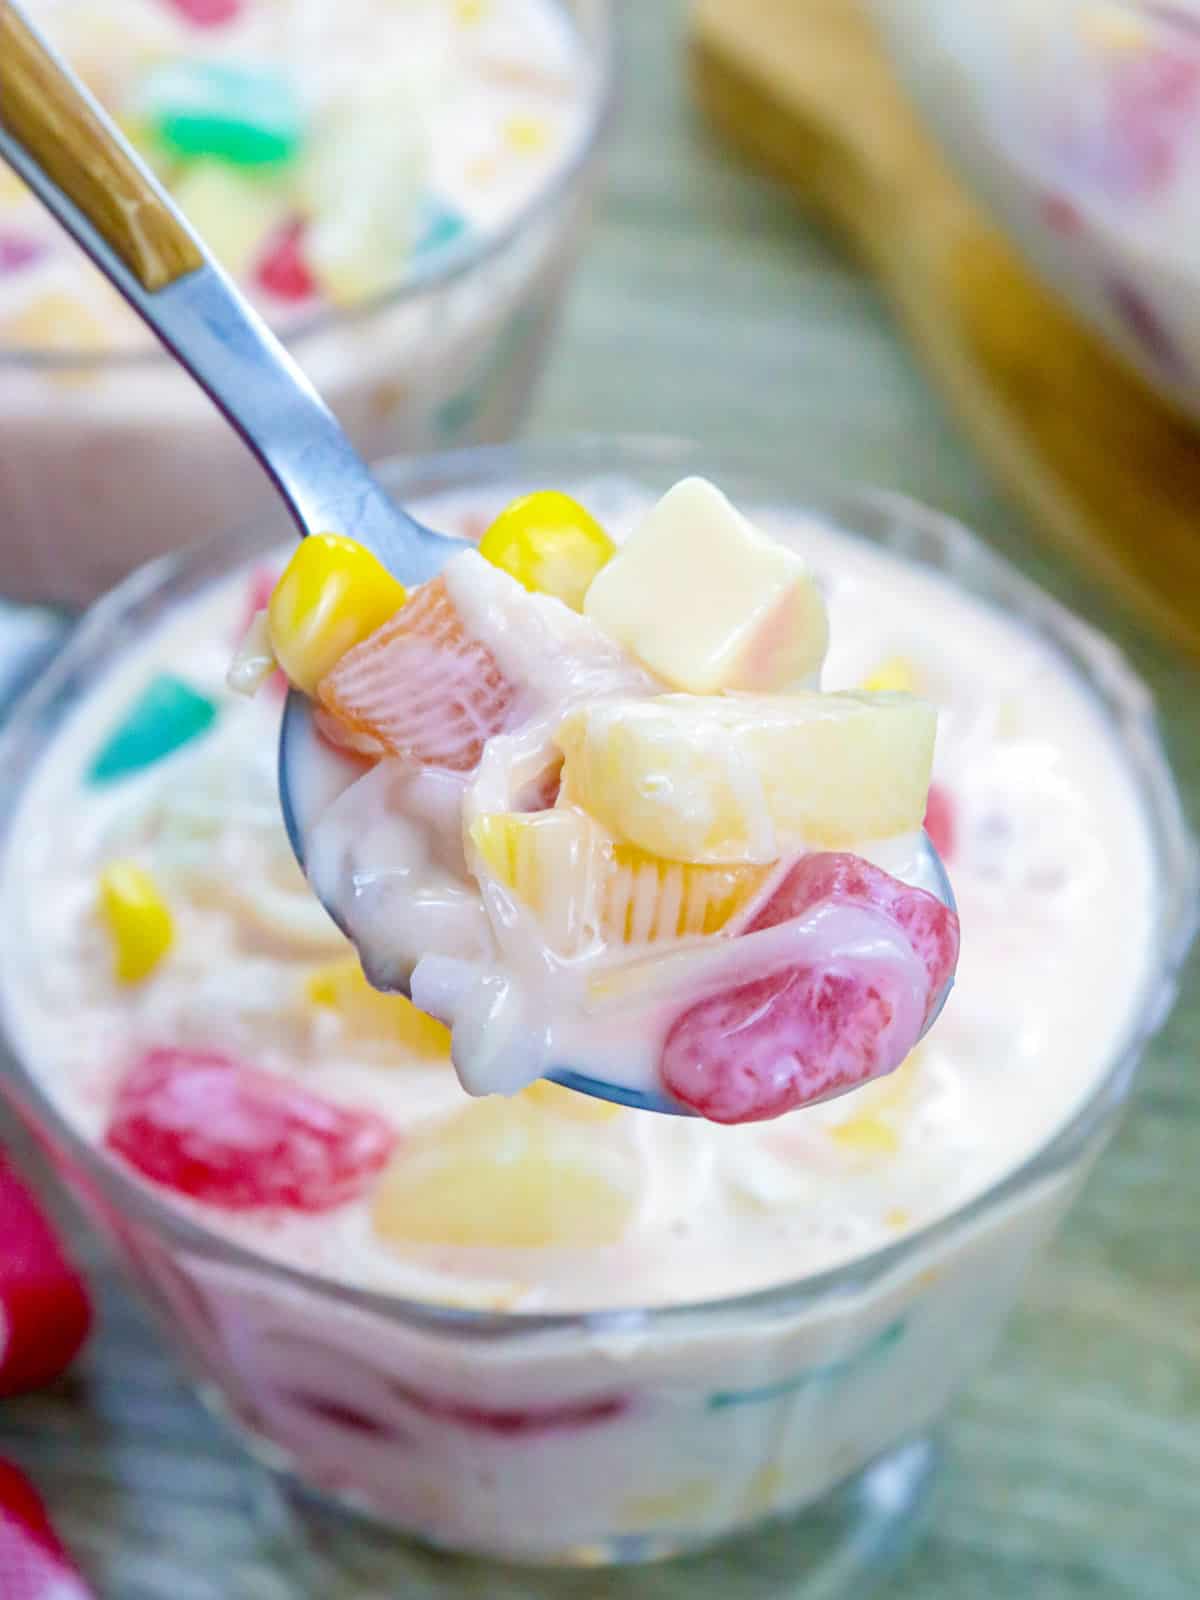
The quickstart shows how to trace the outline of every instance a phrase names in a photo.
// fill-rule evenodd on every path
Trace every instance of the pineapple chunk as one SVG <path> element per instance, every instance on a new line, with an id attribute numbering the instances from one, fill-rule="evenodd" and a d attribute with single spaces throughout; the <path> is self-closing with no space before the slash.
<path id="1" fill-rule="evenodd" d="M 555 739 L 564 753 L 563 795 L 624 841 L 669 859 L 703 863 L 771 862 L 799 848 L 836 849 L 914 831 L 921 826 L 929 783 L 936 725 L 934 709 L 905 694 L 823 694 L 809 691 L 785 696 L 702 698 L 679 695 L 598 702 L 572 710 L 561 723 Z"/>
<path id="2" fill-rule="evenodd" d="M 468 827 L 468 836 L 487 872 L 534 912 L 549 949 L 563 956 L 575 955 L 596 937 L 603 834 L 591 820 L 576 810 L 566 808 L 528 813 L 482 813 Z"/>
<path id="3" fill-rule="evenodd" d="M 450 1032 L 441 1022 L 418 1009 L 404 995 L 376 990 L 368 983 L 357 957 L 351 956 L 320 968 L 310 974 L 304 985 L 305 996 L 311 1006 L 338 1013 L 348 1034 L 400 1044 L 420 1058 L 448 1061 L 450 1056 Z"/>
<path id="4" fill-rule="evenodd" d="M 436 67 L 421 84 L 412 73 L 401 87 L 394 80 L 400 64 L 385 79 L 363 79 L 326 99 L 309 137 L 298 180 L 300 207 L 309 220 L 305 253 L 324 295 L 335 305 L 348 306 L 393 288 L 410 259 L 419 224 L 421 200 L 428 186 L 431 157 L 429 118 L 438 92 Z"/>
<path id="5" fill-rule="evenodd" d="M 598 935 L 611 944 L 634 946 L 718 932 L 760 887 L 768 869 L 757 866 L 702 866 L 665 859 L 611 839 L 590 817 L 572 806 L 531 813 L 482 813 L 467 830 L 486 870 L 534 913 L 550 948 L 563 955 L 577 954 Z"/>
<path id="6" fill-rule="evenodd" d="M 801 684 L 819 670 L 829 639 L 824 601 L 804 562 L 791 550 L 757 531 L 710 482 L 692 477 L 676 485 L 656 505 L 588 587 L 583 612 L 672 687 L 700 694 L 732 689 L 770 692 Z"/>
<path id="7" fill-rule="evenodd" d="M 451 1121 L 409 1138 L 375 1190 L 371 1216 L 376 1231 L 386 1243 L 494 1249 L 605 1246 L 618 1241 L 631 1221 L 634 1206 L 631 1175 L 622 1171 L 623 1183 L 602 1166 L 590 1144 L 598 1130 L 573 1126 L 523 1098 L 488 1097 L 469 1106 Z"/>

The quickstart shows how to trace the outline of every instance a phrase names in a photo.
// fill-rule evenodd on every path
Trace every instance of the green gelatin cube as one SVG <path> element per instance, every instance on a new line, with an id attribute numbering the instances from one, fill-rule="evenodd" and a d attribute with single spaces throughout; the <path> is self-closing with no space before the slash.
<path id="1" fill-rule="evenodd" d="M 272 68 L 218 63 L 174 63 L 151 72 L 142 89 L 148 119 L 161 145 L 174 157 L 185 160 L 212 158 L 240 168 L 278 167 L 292 162 L 300 150 L 304 130 L 301 106 L 289 81 Z"/>
<path id="2" fill-rule="evenodd" d="M 95 755 L 87 773 L 89 780 L 98 784 L 115 780 L 152 765 L 208 730 L 217 717 L 217 703 L 171 674 L 153 678 Z"/>

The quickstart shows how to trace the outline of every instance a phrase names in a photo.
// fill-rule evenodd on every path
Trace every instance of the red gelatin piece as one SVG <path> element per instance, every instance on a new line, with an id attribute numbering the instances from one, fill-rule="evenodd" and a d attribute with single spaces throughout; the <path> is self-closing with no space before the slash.
<path id="1" fill-rule="evenodd" d="M 958 962 L 959 926 L 957 915 L 929 893 L 906 884 L 854 854 L 839 852 L 809 854 L 800 858 L 743 931 L 754 932 L 800 916 L 826 900 L 879 910 L 904 931 L 913 949 L 926 968 L 929 981 L 926 1016 L 934 1009 Z"/>
<path id="2" fill-rule="evenodd" d="M 236 19 L 243 9 L 244 0 L 168 0 L 171 5 L 196 27 L 215 27 L 225 25 Z"/>
<path id="3" fill-rule="evenodd" d="M 935 783 L 930 785 L 923 827 L 944 863 L 951 861 L 955 853 L 957 838 L 957 828 L 954 802 L 949 792 L 944 786 Z"/>
<path id="4" fill-rule="evenodd" d="M 106 1134 L 106 1144 L 145 1177 L 198 1200 L 230 1210 L 280 1208 L 310 1213 L 332 1209 L 356 1197 L 385 1165 L 396 1143 L 394 1131 L 377 1115 L 336 1105 L 277 1077 L 217 1053 L 163 1048 L 148 1051 L 133 1067 L 120 1086 Z"/>
<path id="5" fill-rule="evenodd" d="M 628 1410 L 629 1399 L 623 1394 L 609 1394 L 535 1408 L 490 1408 L 415 1391 L 397 1385 L 393 1388 L 401 1400 L 424 1415 L 461 1426 L 471 1430 L 506 1438 L 532 1437 L 556 1431 L 573 1430 L 614 1420 Z"/>
<path id="6" fill-rule="evenodd" d="M 441 577 L 418 587 L 392 619 L 346 654 L 318 686 L 318 699 L 349 737 L 344 741 L 352 748 L 364 749 L 363 739 L 422 765 L 462 772 L 474 771 L 487 740 L 509 726 L 516 692 L 485 645 L 468 633 Z"/>
<path id="7" fill-rule="evenodd" d="M 24 1474 L 11 1462 L 0 1460 L 0 1595 L 5 1600 L 93 1600 L 93 1594 L 66 1551 L 53 1528 L 41 1498 Z"/>
<path id="8" fill-rule="evenodd" d="M 22 1180 L 0 1156 L 0 1397 L 23 1392 L 53 1381 L 70 1365 L 84 1342 L 91 1324 L 91 1306 L 84 1282 L 64 1254 L 53 1227 Z M 0 1583 L 0 1595 L 8 1594 Z"/>
<path id="9" fill-rule="evenodd" d="M 312 299 L 317 293 L 316 282 L 308 266 L 304 251 L 305 225 L 303 219 L 292 219 L 281 226 L 268 240 L 255 272 L 255 280 L 261 289 L 282 301 L 297 303 Z"/>
<path id="10" fill-rule="evenodd" d="M 769 1119 L 849 1090 L 898 1066 L 916 1042 L 912 1029 L 898 1026 L 898 1018 L 904 1016 L 903 973 L 867 975 L 850 967 L 800 966 L 736 987 L 695 1004 L 673 1023 L 662 1051 L 661 1069 L 665 1087 L 680 1101 L 713 1122 L 729 1124 Z"/>

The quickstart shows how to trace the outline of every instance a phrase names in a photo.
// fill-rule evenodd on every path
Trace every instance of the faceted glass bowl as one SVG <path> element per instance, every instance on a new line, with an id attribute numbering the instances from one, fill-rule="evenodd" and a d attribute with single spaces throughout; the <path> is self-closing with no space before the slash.
<path id="1" fill-rule="evenodd" d="M 1028 1260 L 1053 1229 L 1114 1125 L 1147 1041 L 1166 1016 L 1195 917 L 1197 863 L 1145 688 L 1113 647 L 995 556 L 961 526 L 896 494 L 787 485 L 673 441 L 580 441 L 554 446 L 483 449 L 382 466 L 384 480 L 401 501 L 469 490 L 498 505 L 535 485 L 584 485 L 599 509 L 606 481 L 660 492 L 689 471 L 707 471 L 744 505 L 807 511 L 931 569 L 1025 623 L 1088 688 L 1109 724 L 1139 797 L 1156 868 L 1153 950 L 1127 1033 L 1096 1066 L 1093 1087 L 1070 1119 L 1001 1180 L 949 1215 L 844 1267 L 734 1298 L 661 1308 L 535 1315 L 465 1311 L 347 1288 L 264 1259 L 192 1220 L 76 1134 L 30 1063 L 13 1054 L 0 1081 L 146 1299 L 199 1383 L 262 1461 L 314 1493 L 435 1546 L 525 1562 L 593 1564 L 640 1561 L 702 1545 L 775 1517 L 789 1517 L 791 1593 L 828 1595 L 900 1542 L 929 1476 L 929 1434 L 948 1401 L 984 1359 L 1014 1302 Z M 81 696 L 146 628 L 288 533 L 283 518 L 145 567 L 94 608 L 0 734 L 4 849 L 20 850 L 10 826 L 17 795 Z M 403 1546 L 387 1555 L 402 1594 Z M 319 1542 L 336 1549 L 328 1521 Z"/>

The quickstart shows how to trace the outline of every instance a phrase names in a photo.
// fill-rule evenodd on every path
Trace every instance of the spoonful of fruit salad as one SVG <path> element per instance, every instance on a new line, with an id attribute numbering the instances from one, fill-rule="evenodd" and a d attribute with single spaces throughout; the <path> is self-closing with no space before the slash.
<path id="1" fill-rule="evenodd" d="M 251 690 L 280 665 L 291 684 L 280 750 L 281 802 L 290 837 L 317 895 L 357 947 L 366 976 L 379 988 L 402 991 L 451 1027 L 457 1073 L 471 1093 L 511 1092 L 539 1076 L 615 1101 L 731 1123 L 766 1118 L 848 1091 L 897 1067 L 938 1015 L 957 965 L 958 923 L 942 864 L 922 830 L 935 730 L 933 708 L 905 694 L 819 692 L 828 629 L 821 595 L 800 555 L 765 537 L 708 482 L 677 484 L 619 549 L 583 507 L 560 493 L 534 493 L 506 508 L 473 549 L 422 526 L 389 501 L 306 378 L 219 268 L 136 155 L 12 4 L 0 7 L 0 151 L 227 416 L 274 481 L 304 538 L 232 668 L 237 685 Z"/>
<path id="2" fill-rule="evenodd" d="M 234 685 L 252 690 L 280 665 L 295 690 L 285 725 L 282 791 L 290 834 L 316 893 L 351 940 L 373 985 L 402 992 L 451 1027 L 455 1067 L 471 1093 L 510 1093 L 541 1076 L 606 1099 L 730 1123 L 767 1118 L 848 1091 L 899 1066 L 940 1012 L 957 966 L 958 924 L 942 864 L 923 830 L 935 733 L 934 709 L 904 692 L 822 693 L 817 686 L 828 637 L 824 600 L 801 555 L 760 533 L 712 483 L 692 477 L 665 494 L 619 548 L 583 506 L 557 491 L 531 493 L 503 509 L 475 548 L 458 546 L 437 577 L 406 589 L 354 540 L 327 535 L 303 542 L 253 625 L 231 674 Z"/>

